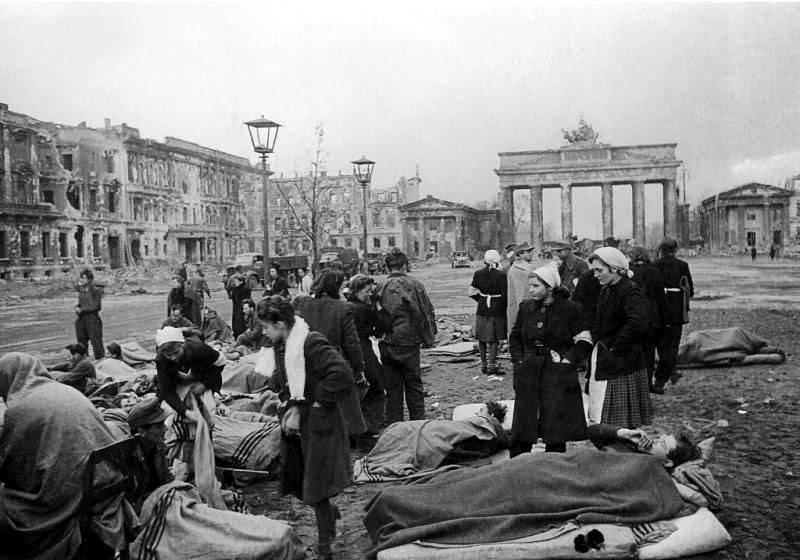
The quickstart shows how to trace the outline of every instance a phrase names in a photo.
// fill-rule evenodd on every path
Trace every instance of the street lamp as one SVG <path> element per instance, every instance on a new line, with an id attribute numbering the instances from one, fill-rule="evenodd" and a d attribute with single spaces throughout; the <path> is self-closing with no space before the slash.
<path id="1" fill-rule="evenodd" d="M 368 251 L 367 238 L 367 220 L 368 198 L 368 187 L 370 183 L 375 162 L 367 159 L 363 155 L 362 158 L 351 162 L 353 165 L 353 172 L 358 182 L 362 185 L 363 201 L 363 241 L 364 247 L 363 251 L 365 259 Z"/>
<path id="2" fill-rule="evenodd" d="M 282 125 L 264 118 L 263 116 L 259 119 L 244 122 L 248 129 L 254 150 L 261 159 L 262 165 L 262 176 L 263 186 L 262 190 L 263 200 L 263 236 L 262 249 L 265 266 L 268 266 L 269 258 L 269 233 L 268 198 L 267 184 L 269 173 L 267 170 L 267 157 L 274 152 L 274 146 L 277 138 L 278 128 Z"/>

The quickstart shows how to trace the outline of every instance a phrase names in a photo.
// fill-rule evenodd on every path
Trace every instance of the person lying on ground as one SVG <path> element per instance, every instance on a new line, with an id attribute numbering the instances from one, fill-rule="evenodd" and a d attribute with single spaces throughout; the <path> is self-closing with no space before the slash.
<path id="1" fill-rule="evenodd" d="M 134 506 L 137 512 L 141 510 L 141 505 L 150 493 L 161 485 L 171 482 L 175 478 L 169 467 L 165 442 L 166 428 L 164 421 L 169 415 L 161 406 L 157 398 L 149 398 L 138 403 L 129 411 L 128 422 L 132 435 L 138 438 L 141 446 L 143 459 L 136 473 L 136 499 Z"/>
<path id="2" fill-rule="evenodd" d="M 65 348 L 70 354 L 68 361 L 49 368 L 49 372 L 66 372 L 59 375 L 55 376 L 55 380 L 59 382 L 73 387 L 82 393 L 86 391 L 88 379 L 97 379 L 95 367 L 88 356 L 86 346 L 80 342 L 66 346 Z"/>
<path id="3" fill-rule="evenodd" d="M 119 344 L 114 342 L 106 346 L 106 358 L 122 361 L 124 361 L 122 355 L 122 350 Z"/>
<path id="4" fill-rule="evenodd" d="M 106 502 L 93 506 L 90 512 L 82 511 L 83 491 L 82 476 L 91 452 L 115 443 L 115 438 L 98 411 L 86 397 L 50 378 L 46 369 L 37 359 L 26 353 L 6 353 L 0 360 L 0 395 L 8 407 L 0 435 L 0 537 L 3 558 L 73 558 L 78 552 L 87 558 L 113 558 L 113 551 L 124 548 L 122 525 L 130 527 L 135 520 L 135 516 L 121 494 Z M 90 517 L 90 531 L 82 532 L 79 524 L 84 514 Z"/>
<path id="5" fill-rule="evenodd" d="M 196 337 L 197 341 L 203 341 L 203 331 L 195 325 L 193 323 L 183 316 L 183 309 L 181 305 L 177 304 L 172 304 L 170 311 L 170 316 L 162 323 L 161 328 L 167 327 L 168 326 L 180 329 L 186 338 L 191 337 Z"/>
<path id="6" fill-rule="evenodd" d="M 587 429 L 588 437 L 597 448 L 604 451 L 608 450 L 627 453 L 643 453 L 655 456 L 661 460 L 667 468 L 676 467 L 681 464 L 701 457 L 701 451 L 691 440 L 685 432 L 677 435 L 666 434 L 656 437 L 649 436 L 643 429 L 629 429 L 601 423 L 589 425 Z"/>

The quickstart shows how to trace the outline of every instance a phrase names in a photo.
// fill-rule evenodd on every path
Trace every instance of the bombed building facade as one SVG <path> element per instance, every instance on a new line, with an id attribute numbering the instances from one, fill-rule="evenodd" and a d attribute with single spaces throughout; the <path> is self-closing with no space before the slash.
<path id="1" fill-rule="evenodd" d="M 126 125 L 112 126 L 107 119 L 102 129 L 45 122 L 11 110 L 0 102 L 0 279 L 48 276 L 83 266 L 100 268 L 190 260 L 198 262 L 222 260 L 245 249 L 250 238 L 260 238 L 260 231 L 248 231 L 238 191 L 250 189 L 261 177 L 246 159 L 172 137 L 162 142 L 141 138 L 137 129 Z"/>

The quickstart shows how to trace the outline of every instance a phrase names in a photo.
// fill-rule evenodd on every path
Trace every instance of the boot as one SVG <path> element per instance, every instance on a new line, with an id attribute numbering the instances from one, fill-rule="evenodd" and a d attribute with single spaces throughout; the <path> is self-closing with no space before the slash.
<path id="1" fill-rule="evenodd" d="M 491 364 L 488 368 L 488 374 L 490 375 L 503 376 L 505 375 L 505 371 L 496 364 Z"/>
<path id="2" fill-rule="evenodd" d="M 651 393 L 662 395 L 666 392 L 664 387 L 665 383 L 662 381 L 655 381 L 651 387 L 650 390 Z"/>
<path id="3" fill-rule="evenodd" d="M 481 374 L 486 375 L 488 374 L 488 370 L 487 365 L 486 363 L 482 363 L 480 367 Z"/>

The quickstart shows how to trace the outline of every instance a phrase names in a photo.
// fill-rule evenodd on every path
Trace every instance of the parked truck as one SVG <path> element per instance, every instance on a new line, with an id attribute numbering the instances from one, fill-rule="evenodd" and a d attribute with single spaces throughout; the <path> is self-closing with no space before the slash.
<path id="1" fill-rule="evenodd" d="M 251 289 L 257 289 L 264 286 L 264 281 L 269 273 L 269 267 L 275 262 L 279 267 L 279 274 L 286 279 L 290 287 L 294 287 L 296 283 L 297 269 L 308 267 L 308 255 L 304 254 L 287 256 L 274 256 L 269 258 L 267 266 L 265 265 L 263 253 L 248 252 L 238 255 L 232 265 L 228 267 L 240 272 L 244 275 Z"/>
<path id="2" fill-rule="evenodd" d="M 359 272 L 360 259 L 357 250 L 352 248 L 346 248 L 335 246 L 330 246 L 322 249 L 320 253 L 319 266 L 319 270 L 332 267 L 341 267 L 347 279 Z"/>

